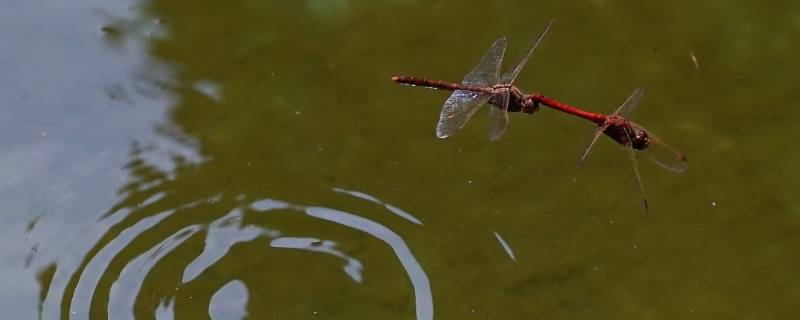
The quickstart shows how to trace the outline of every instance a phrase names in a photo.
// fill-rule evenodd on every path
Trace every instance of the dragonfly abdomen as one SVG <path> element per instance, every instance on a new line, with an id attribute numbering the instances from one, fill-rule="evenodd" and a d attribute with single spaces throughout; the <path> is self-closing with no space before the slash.
<path id="1" fill-rule="evenodd" d="M 481 86 L 474 86 L 429 79 L 406 76 L 395 76 L 391 79 L 397 83 L 408 85 L 425 87 L 450 91 L 461 90 L 488 93 L 493 93 L 493 89 L 491 87 Z"/>

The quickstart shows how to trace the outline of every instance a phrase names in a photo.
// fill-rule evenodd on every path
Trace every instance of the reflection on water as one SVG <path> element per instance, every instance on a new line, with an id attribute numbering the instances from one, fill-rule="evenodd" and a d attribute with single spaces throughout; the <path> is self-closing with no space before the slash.
<path id="1" fill-rule="evenodd" d="M 147 276 L 149 275 L 154 266 L 196 232 L 201 229 L 197 226 L 189 226 L 180 230 L 176 233 L 128 262 L 126 264 L 116 279 L 111 286 L 108 296 L 107 310 L 108 314 L 115 318 L 122 319 L 136 319 L 134 312 L 134 305 Z M 71 307 L 70 309 L 71 317 L 75 319 L 81 319 L 88 318 L 88 314 L 78 314 L 80 309 Z M 99 298 L 93 291 L 90 299 L 86 299 L 87 302 Z"/>
<path id="2" fill-rule="evenodd" d="M 247 315 L 246 311 L 246 307 L 248 300 L 248 293 L 247 288 L 244 283 L 238 280 L 232 280 L 221 288 L 212 296 L 209 308 L 209 316 L 213 319 L 246 319 Z"/>
<path id="3" fill-rule="evenodd" d="M 361 273 L 363 268 L 362 264 L 357 259 L 347 256 L 346 254 L 335 248 L 336 245 L 334 241 L 312 238 L 280 237 L 271 241 L 270 246 L 277 248 L 286 248 L 306 250 L 316 252 L 325 253 L 344 259 L 347 263 L 344 267 L 344 272 L 356 282 L 361 283 L 363 278 Z"/>
<path id="4" fill-rule="evenodd" d="M 333 189 L 333 191 L 349 194 L 355 197 L 367 200 L 383 206 L 389 211 L 409 221 L 422 226 L 422 222 L 417 218 L 401 209 L 394 206 L 390 204 L 385 203 L 375 197 L 365 193 L 361 192 L 343 189 L 338 187 Z"/>
<path id="5" fill-rule="evenodd" d="M 741 1 L 718 3 L 644 2 L 634 5 L 611 1 L 575 2 L 456 2 L 422 6 L 416 1 L 252 1 L 246 2 L 113 0 L 101 2 L 10 1 L 0 13 L 0 94 L 6 107 L 0 109 L 0 198 L 4 211 L 0 232 L 0 311 L 13 319 L 152 319 L 266 319 L 327 318 L 350 319 L 431 319 L 435 315 L 445 319 L 592 318 L 788 318 L 797 302 L 798 205 L 793 186 L 799 172 L 794 136 L 797 93 L 793 66 L 798 29 L 797 2 L 784 1 L 768 6 Z M 536 22 L 556 18 L 553 36 L 518 82 L 591 110 L 603 110 L 636 83 L 645 82 L 652 95 L 639 117 L 697 160 L 688 174 L 680 179 L 648 174 L 651 196 L 660 203 L 653 221 L 643 221 L 626 190 L 627 182 L 607 148 L 600 148 L 579 184 L 567 182 L 585 129 L 571 119 L 545 112 L 515 123 L 515 133 L 494 144 L 485 143 L 479 117 L 454 139 L 436 140 L 432 131 L 444 93 L 401 91 L 388 80 L 392 74 L 416 71 L 457 80 L 489 41 L 503 35 L 515 40 L 509 54 L 523 50 Z M 468 37 L 430 32 L 431 24 L 472 31 Z M 504 17 L 475 30 L 487 16 Z M 703 67 L 693 67 L 692 53 Z"/>
<path id="6" fill-rule="evenodd" d="M 154 126 L 167 128 L 171 126 L 166 117 L 168 109 L 176 100 L 167 87 L 173 80 L 173 68 L 149 55 L 149 44 L 160 36 L 157 22 L 139 14 L 129 1 L 114 1 L 74 4 L 50 2 L 4 1 L 0 16 L 0 60 L 4 61 L 0 78 L 0 96 L 4 102 L 0 112 L 0 149 L 5 150 L 0 162 L 0 200 L 6 213 L 0 226 L 0 309 L 8 319 L 33 319 L 39 311 L 49 320 L 55 307 L 50 293 L 63 285 L 64 269 L 74 268 L 80 262 L 77 257 L 88 250 L 102 235 L 101 231 L 110 221 L 94 222 L 118 200 L 117 190 L 127 182 L 130 172 L 123 168 L 133 144 L 146 145 L 148 159 L 154 166 L 167 170 L 174 168 L 173 157 L 181 157 L 187 161 L 199 161 L 199 156 L 188 138 L 172 138 L 153 130 Z M 131 29 L 124 37 L 115 37 L 103 30 L 117 21 L 137 21 L 140 28 Z"/>
<path id="7" fill-rule="evenodd" d="M 164 190 L 174 180 L 139 157 L 142 151 L 135 151 L 128 167 L 136 178 L 124 190 L 124 197 L 112 212 L 93 226 L 96 242 L 84 244 L 90 248 L 77 267 L 59 262 L 48 292 L 41 304 L 51 307 L 43 310 L 43 318 L 56 318 L 67 315 L 71 320 L 110 316 L 116 319 L 133 319 L 151 316 L 160 319 L 179 318 L 181 308 L 203 302 L 203 309 L 226 319 L 230 316 L 262 312 L 264 302 L 259 302 L 260 308 L 248 305 L 248 296 L 263 296 L 250 291 L 268 289 L 257 285 L 249 285 L 245 275 L 231 269 L 215 267 L 235 258 L 240 263 L 259 265 L 257 257 L 272 249 L 294 249 L 329 255 L 344 261 L 343 271 L 355 284 L 362 284 L 366 275 L 376 268 L 385 268 L 385 262 L 368 262 L 359 257 L 359 251 L 340 247 L 334 240 L 323 240 L 318 236 L 313 236 L 316 223 L 332 223 L 364 233 L 389 246 L 405 272 L 411 286 L 417 319 L 433 319 L 433 298 L 428 277 L 401 236 L 379 223 L 350 212 L 319 206 L 305 206 L 268 198 L 248 201 L 242 196 L 227 197 L 216 195 L 174 206 L 178 190 Z M 269 225 L 271 220 L 281 220 L 288 215 L 302 215 L 318 220 L 303 222 L 304 227 L 287 230 Z M 219 288 L 207 288 L 199 293 L 186 287 L 205 286 L 209 278 L 230 279 Z M 280 251 L 270 255 L 278 258 L 270 264 L 286 264 L 289 269 L 293 261 L 282 261 Z M 260 274 L 261 280 L 288 276 L 280 273 Z M 320 260 L 312 255 L 305 258 L 311 261 Z M 215 212 L 228 212 L 214 219 Z M 372 245 L 364 238 L 359 245 Z M 384 203 L 373 197 L 378 204 Z"/>
<path id="8" fill-rule="evenodd" d="M 37 312 L 42 319 L 146 318 L 169 319 L 212 317 L 216 319 L 283 317 L 360 312 L 352 306 L 364 305 L 371 315 L 387 307 L 392 315 L 415 314 L 418 319 L 433 319 L 433 305 L 430 281 L 399 234 L 380 223 L 340 209 L 296 204 L 250 195 L 231 195 L 226 188 L 197 188 L 214 154 L 202 151 L 195 137 L 189 136 L 167 118 L 175 105 L 192 92 L 215 104 L 226 100 L 224 86 L 209 77 L 183 82 L 176 80 L 176 66 L 151 56 L 152 43 L 172 36 L 159 19 L 152 19 L 133 6 L 120 2 L 101 7 L 79 8 L 59 17 L 79 28 L 84 46 L 55 46 L 63 61 L 48 55 L 49 62 L 21 54 L 13 60 L 34 70 L 10 70 L 27 75 L 53 74 L 48 83 L 33 83 L 39 79 L 21 77 L 0 89 L 19 96 L 16 118 L 30 117 L 36 121 L 12 123 L 3 117 L 4 128 L 29 137 L 30 141 L 0 140 L 13 157 L 0 160 L 0 167 L 7 177 L 0 185 L 8 210 L 33 213 L 26 223 L 15 223 L 10 216 L 4 226 L 27 225 L 25 238 L 32 241 L 24 264 L 38 276 L 17 278 L 32 282 L 11 285 L 5 276 L 2 295 L 39 288 L 38 302 L 28 304 L 2 299 L 7 316 L 23 319 Z M 412 299 L 395 296 L 366 303 L 340 293 L 359 292 L 359 287 L 372 293 L 380 291 L 406 292 Z M 406 211 L 370 196 L 372 202 L 416 224 L 422 223 Z M 371 253 L 388 249 L 395 257 L 399 270 Z M 3 11 L 3 22 L 18 23 L 19 37 L 27 24 Z M 14 3 L 32 18 L 40 7 Z M 69 38 L 69 29 L 53 29 L 52 39 Z M 406 281 L 384 279 L 386 274 L 403 270 Z M 356 233 L 346 236 L 348 231 L 326 232 L 326 224 L 338 225 Z M 4 253 L 4 262 L 17 261 L 18 252 Z M 33 96 L 30 88 L 56 89 Z M 343 189 L 334 190 L 355 196 L 367 194 Z M 335 298 L 330 300 L 328 291 L 341 286 Z M 307 273 L 293 272 L 299 266 L 308 266 Z M 358 287 L 339 282 L 342 275 Z M 284 222 L 286 215 L 306 218 Z M 345 266 L 329 265 L 329 256 Z M 45 70 L 54 61 L 60 69 Z M 336 305 L 348 307 L 342 310 L 326 309 Z M 46 111 L 51 117 L 31 117 Z M 4 270 L 18 270 L 19 266 L 6 266 Z M 315 277 L 329 273 L 322 282 Z M 20 235 L 3 231 L 4 236 Z M 311 299 L 318 290 L 319 300 Z M 91 66 L 78 63 L 90 60 Z M 359 233 L 371 236 L 362 240 Z"/>
<path id="9" fill-rule="evenodd" d="M 306 213 L 311 216 L 341 224 L 368 233 L 389 245 L 394 251 L 408 275 L 410 279 L 414 289 L 416 300 L 416 313 L 418 319 L 433 319 L 433 304 L 430 286 L 428 278 L 408 247 L 398 235 L 387 228 L 373 221 L 342 211 L 320 207 L 310 207 L 306 209 Z"/>
<path id="10" fill-rule="evenodd" d="M 189 282 L 201 274 L 204 270 L 212 265 L 227 254 L 231 247 L 238 243 L 251 241 L 259 236 L 266 235 L 272 238 L 280 236 L 280 232 L 276 230 L 270 230 L 262 227 L 250 226 L 242 227 L 241 222 L 243 211 L 239 208 L 235 208 L 227 215 L 211 223 L 208 227 L 203 252 L 187 265 L 184 271 L 181 279 L 183 283 Z"/>

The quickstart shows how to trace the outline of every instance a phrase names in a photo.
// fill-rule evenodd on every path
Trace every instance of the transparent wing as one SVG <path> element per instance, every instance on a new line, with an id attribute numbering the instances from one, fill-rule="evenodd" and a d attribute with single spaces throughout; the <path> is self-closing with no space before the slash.
<path id="1" fill-rule="evenodd" d="M 437 137 L 444 138 L 450 136 L 463 127 L 479 107 L 487 101 L 491 96 L 491 94 L 462 90 L 456 90 L 445 102 L 440 115 L 436 130 Z"/>
<path id="2" fill-rule="evenodd" d="M 529 58 L 540 43 L 545 35 L 549 30 L 554 20 L 551 20 L 546 27 L 540 34 L 531 48 L 524 54 L 513 68 L 508 70 L 504 75 L 500 78 L 499 83 L 509 84 L 513 82 L 519 74 Z"/>
<path id="3" fill-rule="evenodd" d="M 507 127 L 509 121 L 508 116 L 507 109 L 509 101 L 509 93 L 507 90 L 502 93 L 495 95 L 497 105 L 490 105 L 488 128 L 488 135 L 490 140 L 495 141 L 501 138 Z"/>
<path id="4" fill-rule="evenodd" d="M 636 88 L 621 106 L 612 113 L 611 116 L 615 116 L 626 117 L 637 107 L 644 93 L 644 89 L 641 85 L 640 87 Z"/>
<path id="5" fill-rule="evenodd" d="M 507 44 L 507 40 L 503 37 L 496 40 L 486 52 L 474 69 L 471 71 L 463 78 L 462 83 L 472 85 L 492 85 L 497 84 L 503 56 L 505 52 Z"/>
<path id="6" fill-rule="evenodd" d="M 576 164 L 576 171 L 582 164 L 584 162 L 593 146 L 608 127 L 608 123 L 595 129 L 589 142 L 583 153 Z"/>
<path id="7" fill-rule="evenodd" d="M 641 196 L 641 205 L 645 211 L 645 213 L 649 215 L 649 206 L 647 200 L 645 191 L 641 177 L 639 172 L 638 163 L 633 147 L 631 143 L 628 143 L 624 145 L 629 158 L 631 160 L 634 173 L 634 177 L 639 188 Z M 628 141 L 632 140 L 626 129 L 625 132 L 628 136 Z"/>
<path id="8" fill-rule="evenodd" d="M 674 149 L 652 134 L 648 130 L 648 135 L 650 139 L 650 143 L 648 147 L 639 151 L 651 160 L 663 168 L 676 173 L 682 173 L 686 171 L 688 166 L 688 161 L 685 155 Z"/>

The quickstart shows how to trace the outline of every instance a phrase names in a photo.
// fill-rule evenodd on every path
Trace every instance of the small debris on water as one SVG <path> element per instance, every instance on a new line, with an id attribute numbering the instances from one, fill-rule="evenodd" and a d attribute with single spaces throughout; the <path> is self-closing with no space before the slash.
<path id="1" fill-rule="evenodd" d="M 102 32 L 109 35 L 113 36 L 117 36 L 121 33 L 120 32 L 116 27 L 112 26 L 108 25 L 110 26 L 103 26 L 101 29 Z"/>
<path id="2" fill-rule="evenodd" d="M 221 86 L 217 83 L 210 80 L 197 80 L 193 85 L 193 89 L 199 93 L 215 101 L 220 101 L 222 98 L 222 93 Z"/>
<path id="3" fill-rule="evenodd" d="M 700 68 L 698 60 L 694 53 L 691 50 L 690 52 L 690 56 L 695 68 L 699 70 Z"/>
<path id="4" fill-rule="evenodd" d="M 499 233 L 495 231 L 494 234 L 496 238 L 511 260 L 516 261 L 515 255 L 514 254 L 509 244 L 501 237 Z"/>
<path id="5" fill-rule="evenodd" d="M 711 203 L 712 207 L 716 207 L 717 206 L 716 202 L 712 201 Z"/>

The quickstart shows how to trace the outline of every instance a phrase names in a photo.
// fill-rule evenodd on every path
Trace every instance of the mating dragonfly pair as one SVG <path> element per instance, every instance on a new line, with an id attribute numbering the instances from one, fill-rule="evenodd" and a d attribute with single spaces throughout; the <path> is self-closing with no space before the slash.
<path id="1" fill-rule="evenodd" d="M 500 69 L 507 43 L 505 38 L 497 39 L 480 60 L 475 68 L 464 77 L 461 83 L 454 83 L 407 76 L 395 76 L 391 80 L 402 84 L 446 90 L 453 92 L 444 103 L 436 129 L 436 135 L 440 138 L 449 137 L 461 129 L 482 105 L 489 104 L 488 136 L 492 140 L 497 140 L 502 136 L 508 125 L 508 112 L 521 112 L 533 114 L 543 105 L 588 120 L 598 125 L 589 143 L 578 161 L 578 167 L 584 161 L 600 136 L 604 134 L 623 146 L 632 162 L 636 180 L 642 196 L 641 204 L 647 213 L 649 209 L 637 164 L 636 153 L 642 153 L 663 168 L 676 173 L 684 172 L 687 167 L 687 157 L 670 147 L 637 123 L 630 121 L 627 117 L 639 103 L 644 93 L 643 88 L 639 87 L 615 111 L 608 115 L 586 111 L 557 101 L 537 93 L 527 94 L 512 84 L 552 24 L 552 20 L 541 33 L 532 46 L 511 69 L 501 75 Z"/>

